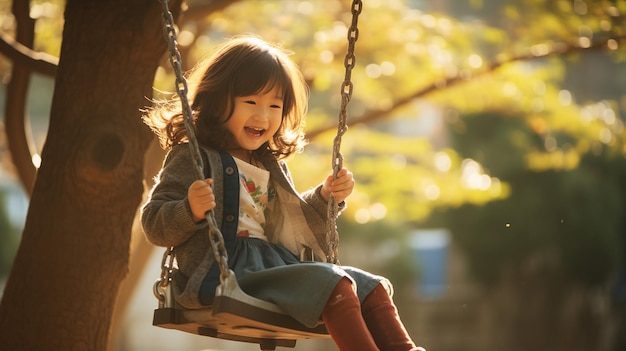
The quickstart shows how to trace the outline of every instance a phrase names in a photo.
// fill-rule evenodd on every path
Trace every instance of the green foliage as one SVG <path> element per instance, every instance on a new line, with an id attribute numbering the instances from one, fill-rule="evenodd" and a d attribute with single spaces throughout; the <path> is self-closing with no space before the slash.
<path id="1" fill-rule="evenodd" d="M 511 184 L 512 193 L 509 198 L 479 206 L 466 205 L 442 211 L 434 221 L 441 221 L 450 227 L 456 240 L 467 252 L 473 273 L 483 282 L 495 282 L 508 267 L 520 272 L 529 269 L 562 272 L 570 281 L 591 285 L 600 285 L 613 275 L 623 261 L 624 230 L 626 222 L 622 214 L 626 212 L 626 191 L 624 180 L 626 176 L 626 159 L 608 145 L 599 146 L 600 152 L 583 154 L 576 168 L 535 171 L 524 166 L 525 152 L 543 147 L 542 138 L 522 118 L 485 113 L 463 117 L 465 132 L 454 134 L 455 148 L 466 156 L 480 160 L 494 175 Z M 563 133 L 559 141 L 575 139 L 570 135 Z"/>

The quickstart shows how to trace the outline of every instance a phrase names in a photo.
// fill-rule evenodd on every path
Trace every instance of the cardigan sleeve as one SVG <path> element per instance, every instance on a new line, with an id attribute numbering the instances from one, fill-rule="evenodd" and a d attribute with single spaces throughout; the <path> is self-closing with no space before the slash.
<path id="1" fill-rule="evenodd" d="M 141 219 L 142 227 L 147 239 L 155 245 L 168 247 L 177 246 L 188 240 L 196 231 L 207 226 L 206 221 L 194 222 L 187 196 L 188 188 L 196 178 L 188 145 L 184 144 L 174 146 L 167 155 L 162 168 L 158 175 L 154 186 L 147 201 L 141 209 Z"/>
<path id="2" fill-rule="evenodd" d="M 323 217 L 321 218 L 327 219 L 328 209 L 328 202 L 323 198 L 321 194 L 322 184 L 321 184 L 299 194 L 304 201 L 314 208 L 317 213 Z M 281 161 L 279 164 L 282 171 L 290 185 L 295 189 L 294 185 L 289 168 L 285 162 Z M 338 216 L 346 208 L 346 204 L 344 200 L 338 204 Z"/>

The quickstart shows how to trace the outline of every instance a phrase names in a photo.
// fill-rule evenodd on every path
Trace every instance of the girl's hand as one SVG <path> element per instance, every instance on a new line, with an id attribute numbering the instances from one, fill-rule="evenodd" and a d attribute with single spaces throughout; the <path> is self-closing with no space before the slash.
<path id="1" fill-rule="evenodd" d="M 213 193 L 211 185 L 213 181 L 210 178 L 205 180 L 198 180 L 192 183 L 188 189 L 188 200 L 192 212 L 193 220 L 197 223 L 204 219 L 207 211 L 213 210 L 216 206 L 215 197 Z"/>
<path id="2" fill-rule="evenodd" d="M 348 169 L 343 168 L 337 173 L 337 177 L 335 180 L 332 174 L 328 176 L 323 185 L 321 190 L 321 194 L 325 201 L 329 201 L 331 194 L 335 199 L 339 203 L 343 202 L 352 192 L 355 184 L 352 173 Z"/>

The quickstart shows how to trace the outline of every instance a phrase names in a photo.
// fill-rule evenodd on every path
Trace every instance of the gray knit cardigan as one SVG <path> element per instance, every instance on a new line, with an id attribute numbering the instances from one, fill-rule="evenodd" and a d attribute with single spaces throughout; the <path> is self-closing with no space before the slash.
<path id="1" fill-rule="evenodd" d="M 188 144 L 181 144 L 173 147 L 168 153 L 147 201 L 141 211 L 141 221 L 145 235 L 150 242 L 158 246 L 173 247 L 177 265 L 176 273 L 173 277 L 174 296 L 177 303 L 186 308 L 201 308 L 198 295 L 201 283 L 215 260 L 210 245 L 207 220 L 197 223 L 193 221 L 187 195 L 188 188 L 193 181 L 197 180 Z M 291 252 L 302 257 L 305 252 L 309 260 L 325 261 L 327 256 L 326 232 L 327 228 L 327 203 L 320 195 L 321 185 L 300 194 L 295 189 L 285 161 L 267 161 L 262 163 L 270 173 L 270 179 L 276 191 L 279 201 L 272 201 L 276 205 L 266 225 L 266 235 L 271 243 L 279 240 L 274 232 L 281 232 L 283 243 L 286 231 L 290 239 L 285 245 Z M 217 205 L 214 212 L 218 226 L 222 227 L 224 208 L 224 196 L 239 196 L 239 189 L 233 194 L 224 194 L 224 176 L 237 171 L 233 161 L 226 167 L 221 158 L 231 156 L 201 147 L 201 153 L 205 163 L 205 168 L 209 167 L 212 174 L 206 169 L 205 174 L 211 174 Z M 345 204 L 340 203 L 340 211 L 344 210 Z"/>

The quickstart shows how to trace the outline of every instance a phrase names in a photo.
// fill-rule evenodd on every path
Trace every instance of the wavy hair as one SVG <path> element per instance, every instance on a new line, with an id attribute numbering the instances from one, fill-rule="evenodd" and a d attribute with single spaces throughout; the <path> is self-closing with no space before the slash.
<path id="1" fill-rule="evenodd" d="M 286 157 L 300 150 L 304 145 L 304 116 L 306 116 L 309 93 L 308 87 L 299 69 L 289 57 L 291 53 L 280 47 L 270 44 L 255 36 L 236 36 L 223 43 L 212 56 L 199 62 L 190 72 L 187 79 L 189 100 L 193 114 L 193 123 L 199 144 L 219 150 L 225 150 L 234 138 L 225 126 L 225 122 L 233 115 L 235 98 L 267 91 L 277 87 L 282 91 L 283 101 L 283 113 L 280 127 L 265 146 L 254 152 L 259 156 L 271 154 L 278 159 Z M 161 146 L 168 151 L 172 146 L 189 141 L 180 105 L 180 100 L 177 96 L 167 100 L 154 102 L 154 106 L 145 111 L 143 121 L 158 135 Z"/>

